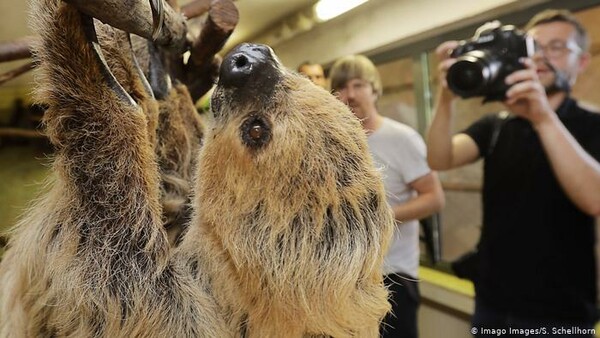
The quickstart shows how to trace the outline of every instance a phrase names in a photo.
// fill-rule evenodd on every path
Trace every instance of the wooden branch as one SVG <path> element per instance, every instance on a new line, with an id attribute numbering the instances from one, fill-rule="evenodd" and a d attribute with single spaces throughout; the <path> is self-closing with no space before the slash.
<path id="1" fill-rule="evenodd" d="M 232 0 L 196 0 L 182 7 L 181 11 L 182 15 L 177 13 L 169 6 L 165 6 L 165 20 L 161 32 L 156 41 L 160 45 L 167 48 L 176 55 L 180 55 L 186 48 L 187 28 L 185 24 L 185 17 L 192 18 L 202 15 L 208 11 L 208 16 L 200 34 L 192 46 L 190 58 L 180 79 L 188 86 L 193 99 L 197 100 L 212 87 L 216 78 L 221 59 L 215 55 L 221 50 L 238 23 L 239 13 Z M 118 0 L 64 0 L 88 15 L 92 16 L 110 25 L 146 38 L 150 39 L 153 32 L 152 14 L 149 1 L 145 0 L 128 1 Z M 36 37 L 29 36 L 0 45 L 0 62 L 26 58 L 31 56 L 30 47 Z M 28 71 L 33 67 L 31 63 L 0 75 L 0 84 L 10 80 Z M 173 4 L 177 7 L 177 0 L 166 0 Z"/>
<path id="2" fill-rule="evenodd" d="M 149 1 L 145 0 L 130 1 L 116 0 L 62 0 L 76 7 L 82 12 L 116 28 L 141 36 L 148 39 L 152 39 L 153 29 L 152 13 Z M 186 38 L 187 30 L 184 17 L 180 14 L 176 12 L 169 6 L 165 5 L 164 22 L 160 33 L 157 37 L 156 42 L 160 45 L 174 51 L 181 52 L 185 51 L 187 43 Z"/>
<path id="3" fill-rule="evenodd" d="M 166 2 L 171 8 L 177 12 L 181 12 L 179 5 L 177 0 L 166 0 Z"/>
<path id="4" fill-rule="evenodd" d="M 191 54 L 187 66 L 186 78 L 183 82 L 187 85 L 194 102 L 207 92 L 213 85 L 221 59 L 214 56 L 223 48 L 225 43 L 237 25 L 239 18 L 239 13 L 234 3 L 230 0 L 213 0 L 209 12 L 208 17 L 197 40 L 192 44 Z"/>
<path id="5" fill-rule="evenodd" d="M 0 62 L 5 62 L 29 58 L 31 57 L 31 46 L 38 37 L 32 36 L 27 36 L 12 41 L 0 42 Z M 197 17 L 206 13 L 210 7 L 210 0 L 196 0 L 187 4 L 181 8 L 181 14 L 190 19 Z M 176 0 L 168 0 L 167 3 L 176 2 Z M 152 32 L 150 30 L 147 34 L 151 36 Z M 148 22 L 150 29 L 152 23 Z M 151 15 L 147 20 L 151 20 Z M 180 49 L 176 52 L 182 52 Z M 127 20 L 132 19 L 128 17 Z"/>
<path id="6" fill-rule="evenodd" d="M 12 61 L 16 60 L 25 59 L 31 57 L 31 47 L 32 43 L 37 39 L 33 36 L 27 36 L 14 40 L 0 43 L 0 62 Z"/>
<path id="7" fill-rule="evenodd" d="M 187 73 L 187 80 L 185 84 L 187 86 L 194 103 L 211 89 L 215 83 L 222 60 L 222 58 L 216 54 L 211 62 L 198 68 L 194 71 Z"/>
<path id="8" fill-rule="evenodd" d="M 202 15 L 207 12 L 211 7 L 211 0 L 196 0 L 185 5 L 181 7 L 181 12 L 185 17 L 190 18 L 194 18 Z"/>
<path id="9" fill-rule="evenodd" d="M 33 62 L 29 62 L 29 63 L 23 65 L 7 72 L 3 74 L 0 74 L 0 85 L 25 73 L 34 68 L 34 64 Z"/>
<path id="10" fill-rule="evenodd" d="M 190 59 L 197 65 L 201 65 L 206 63 L 210 63 L 214 55 L 222 49 L 225 43 L 235 28 L 239 20 L 239 13 L 234 3 L 230 0 L 213 0 L 209 13 L 208 18 L 197 40 L 192 44 L 191 55 Z"/>
<path id="11" fill-rule="evenodd" d="M 0 137 L 13 137 L 36 138 L 44 138 L 47 136 L 42 133 L 42 132 L 35 130 L 26 129 L 18 128 L 0 128 Z"/>

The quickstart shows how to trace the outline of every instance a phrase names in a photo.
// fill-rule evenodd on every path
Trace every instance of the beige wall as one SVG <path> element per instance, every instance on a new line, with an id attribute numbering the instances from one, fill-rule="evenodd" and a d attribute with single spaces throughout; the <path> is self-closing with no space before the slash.
<path id="1" fill-rule="evenodd" d="M 470 338 L 474 337 L 470 334 L 471 326 L 470 321 L 456 315 L 452 312 L 441 310 L 439 308 L 430 306 L 426 304 L 422 304 L 419 310 L 418 318 L 419 324 L 419 336 L 422 338 L 438 338 L 442 337 L 447 338 Z"/>
<path id="2" fill-rule="evenodd" d="M 600 16 L 600 6 L 598 7 L 576 13 L 577 17 L 587 29 L 589 33 L 591 42 L 591 46 L 590 50 L 592 57 L 590 64 L 579 77 L 576 84 L 573 89 L 573 96 L 586 102 L 594 106 L 598 109 L 600 106 L 600 95 L 598 95 L 598 85 L 600 82 L 600 22 L 598 19 Z"/>
<path id="3" fill-rule="evenodd" d="M 272 46 L 284 63 L 291 66 L 298 64 L 304 60 L 308 59 L 323 63 L 327 63 L 343 55 L 377 50 L 381 51 L 427 37 L 433 37 L 443 32 L 469 25 L 481 20 L 492 19 L 500 15 L 532 6 L 547 1 L 543 0 L 464 0 L 458 1 L 436 0 L 403 1 L 393 0 L 372 0 L 345 15 L 319 25 L 310 31 L 299 35 L 288 41 Z"/>
<path id="4" fill-rule="evenodd" d="M 26 31 L 30 31 L 27 27 L 27 21 L 28 1 L 0 1 L 0 13 L 14 13 L 14 15 L 7 16 L 0 20 L 0 30 L 7 39 L 10 40 L 21 38 L 20 32 Z M 10 113 L 15 97 L 29 97 L 30 88 L 33 78 L 30 74 L 28 74 L 0 85 L 0 123 L 6 122 Z M 30 61 L 28 60 L 17 61 L 0 63 L 0 74 L 16 68 Z"/>
<path id="5" fill-rule="evenodd" d="M 418 315 L 418 321 L 419 333 L 421 338 L 436 338 L 440 337 L 449 338 L 463 338 L 472 337 L 470 333 L 471 327 L 471 318 L 474 309 L 473 292 L 473 287 L 471 283 L 427 268 L 421 268 L 419 273 L 421 278 L 420 283 L 420 290 L 422 300 Z"/>

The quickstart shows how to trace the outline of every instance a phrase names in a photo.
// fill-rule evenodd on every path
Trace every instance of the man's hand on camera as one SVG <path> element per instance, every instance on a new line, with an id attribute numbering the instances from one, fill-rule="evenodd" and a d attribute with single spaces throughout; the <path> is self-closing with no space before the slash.
<path id="1" fill-rule="evenodd" d="M 448 90 L 448 87 L 446 79 L 447 72 L 449 67 L 456 62 L 456 59 L 450 57 L 450 52 L 458 46 L 459 42 L 457 41 L 446 41 L 438 46 L 435 52 L 438 58 L 439 62 L 438 69 L 438 73 L 440 81 L 441 86 L 446 90 Z"/>
<path id="2" fill-rule="evenodd" d="M 544 87 L 539 80 L 535 63 L 529 58 L 525 58 L 521 61 L 526 68 L 521 70 L 516 71 L 506 77 L 506 83 L 511 86 L 506 93 L 506 99 L 504 103 L 511 112 L 530 121 L 535 127 L 549 116 L 553 111 L 549 103 Z"/>

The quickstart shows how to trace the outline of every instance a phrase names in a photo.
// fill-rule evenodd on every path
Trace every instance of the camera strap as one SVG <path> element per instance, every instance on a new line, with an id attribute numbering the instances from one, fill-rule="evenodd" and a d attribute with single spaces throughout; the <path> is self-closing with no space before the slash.
<path id="1" fill-rule="evenodd" d="M 494 120 L 492 133 L 486 156 L 490 156 L 494 150 L 498 140 L 500 132 L 509 115 L 510 114 L 506 111 L 500 111 L 497 115 L 495 120 Z"/>

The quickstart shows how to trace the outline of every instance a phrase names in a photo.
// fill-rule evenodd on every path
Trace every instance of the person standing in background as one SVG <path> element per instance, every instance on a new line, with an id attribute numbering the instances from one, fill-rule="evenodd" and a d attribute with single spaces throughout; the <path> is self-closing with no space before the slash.
<path id="1" fill-rule="evenodd" d="M 380 330 L 383 337 L 395 337 L 412 338 L 418 336 L 417 321 L 417 312 L 420 302 L 420 296 L 417 282 L 419 261 L 419 220 L 439 211 L 444 206 L 444 194 L 437 176 L 427 165 L 425 143 L 419 134 L 410 127 L 380 115 L 375 104 L 382 92 L 382 86 L 377 69 L 367 57 L 360 55 L 350 55 L 337 60 L 330 71 L 331 85 L 334 94 L 349 107 L 361 123 L 368 136 L 368 146 L 375 162 L 383 171 L 383 178 L 389 204 L 393 211 L 396 221 L 394 236 L 384 262 L 385 283 L 391 293 L 392 312 L 385 318 Z"/>
<path id="2" fill-rule="evenodd" d="M 494 114 L 483 117 L 455 136 L 451 134 L 453 114 L 452 103 L 455 98 L 445 80 L 447 71 L 456 60 L 448 53 L 459 45 L 457 41 L 447 41 L 435 50 L 440 59 L 439 77 L 442 82 L 433 120 L 428 133 L 428 162 L 435 170 L 446 170 L 484 159 L 483 208 L 483 227 L 478 247 L 475 310 L 473 318 L 474 334 L 478 337 L 492 337 L 480 329 L 537 329 L 536 337 L 591 337 L 598 315 L 597 306 L 594 216 L 600 216 L 600 115 L 582 108 L 570 95 L 570 88 L 590 60 L 587 32 L 570 12 L 563 10 L 546 10 L 533 17 L 524 29 L 536 41 L 537 49 L 533 57 L 521 60 L 525 68 L 509 75 L 505 81 L 509 87 L 504 104 L 511 115 Z M 560 327 L 579 330 L 569 332 L 554 330 Z"/>
<path id="3" fill-rule="evenodd" d="M 302 62 L 297 68 L 297 72 L 307 77 L 315 84 L 327 90 L 327 83 L 323 68 L 319 63 L 313 63 L 309 61 Z"/>

